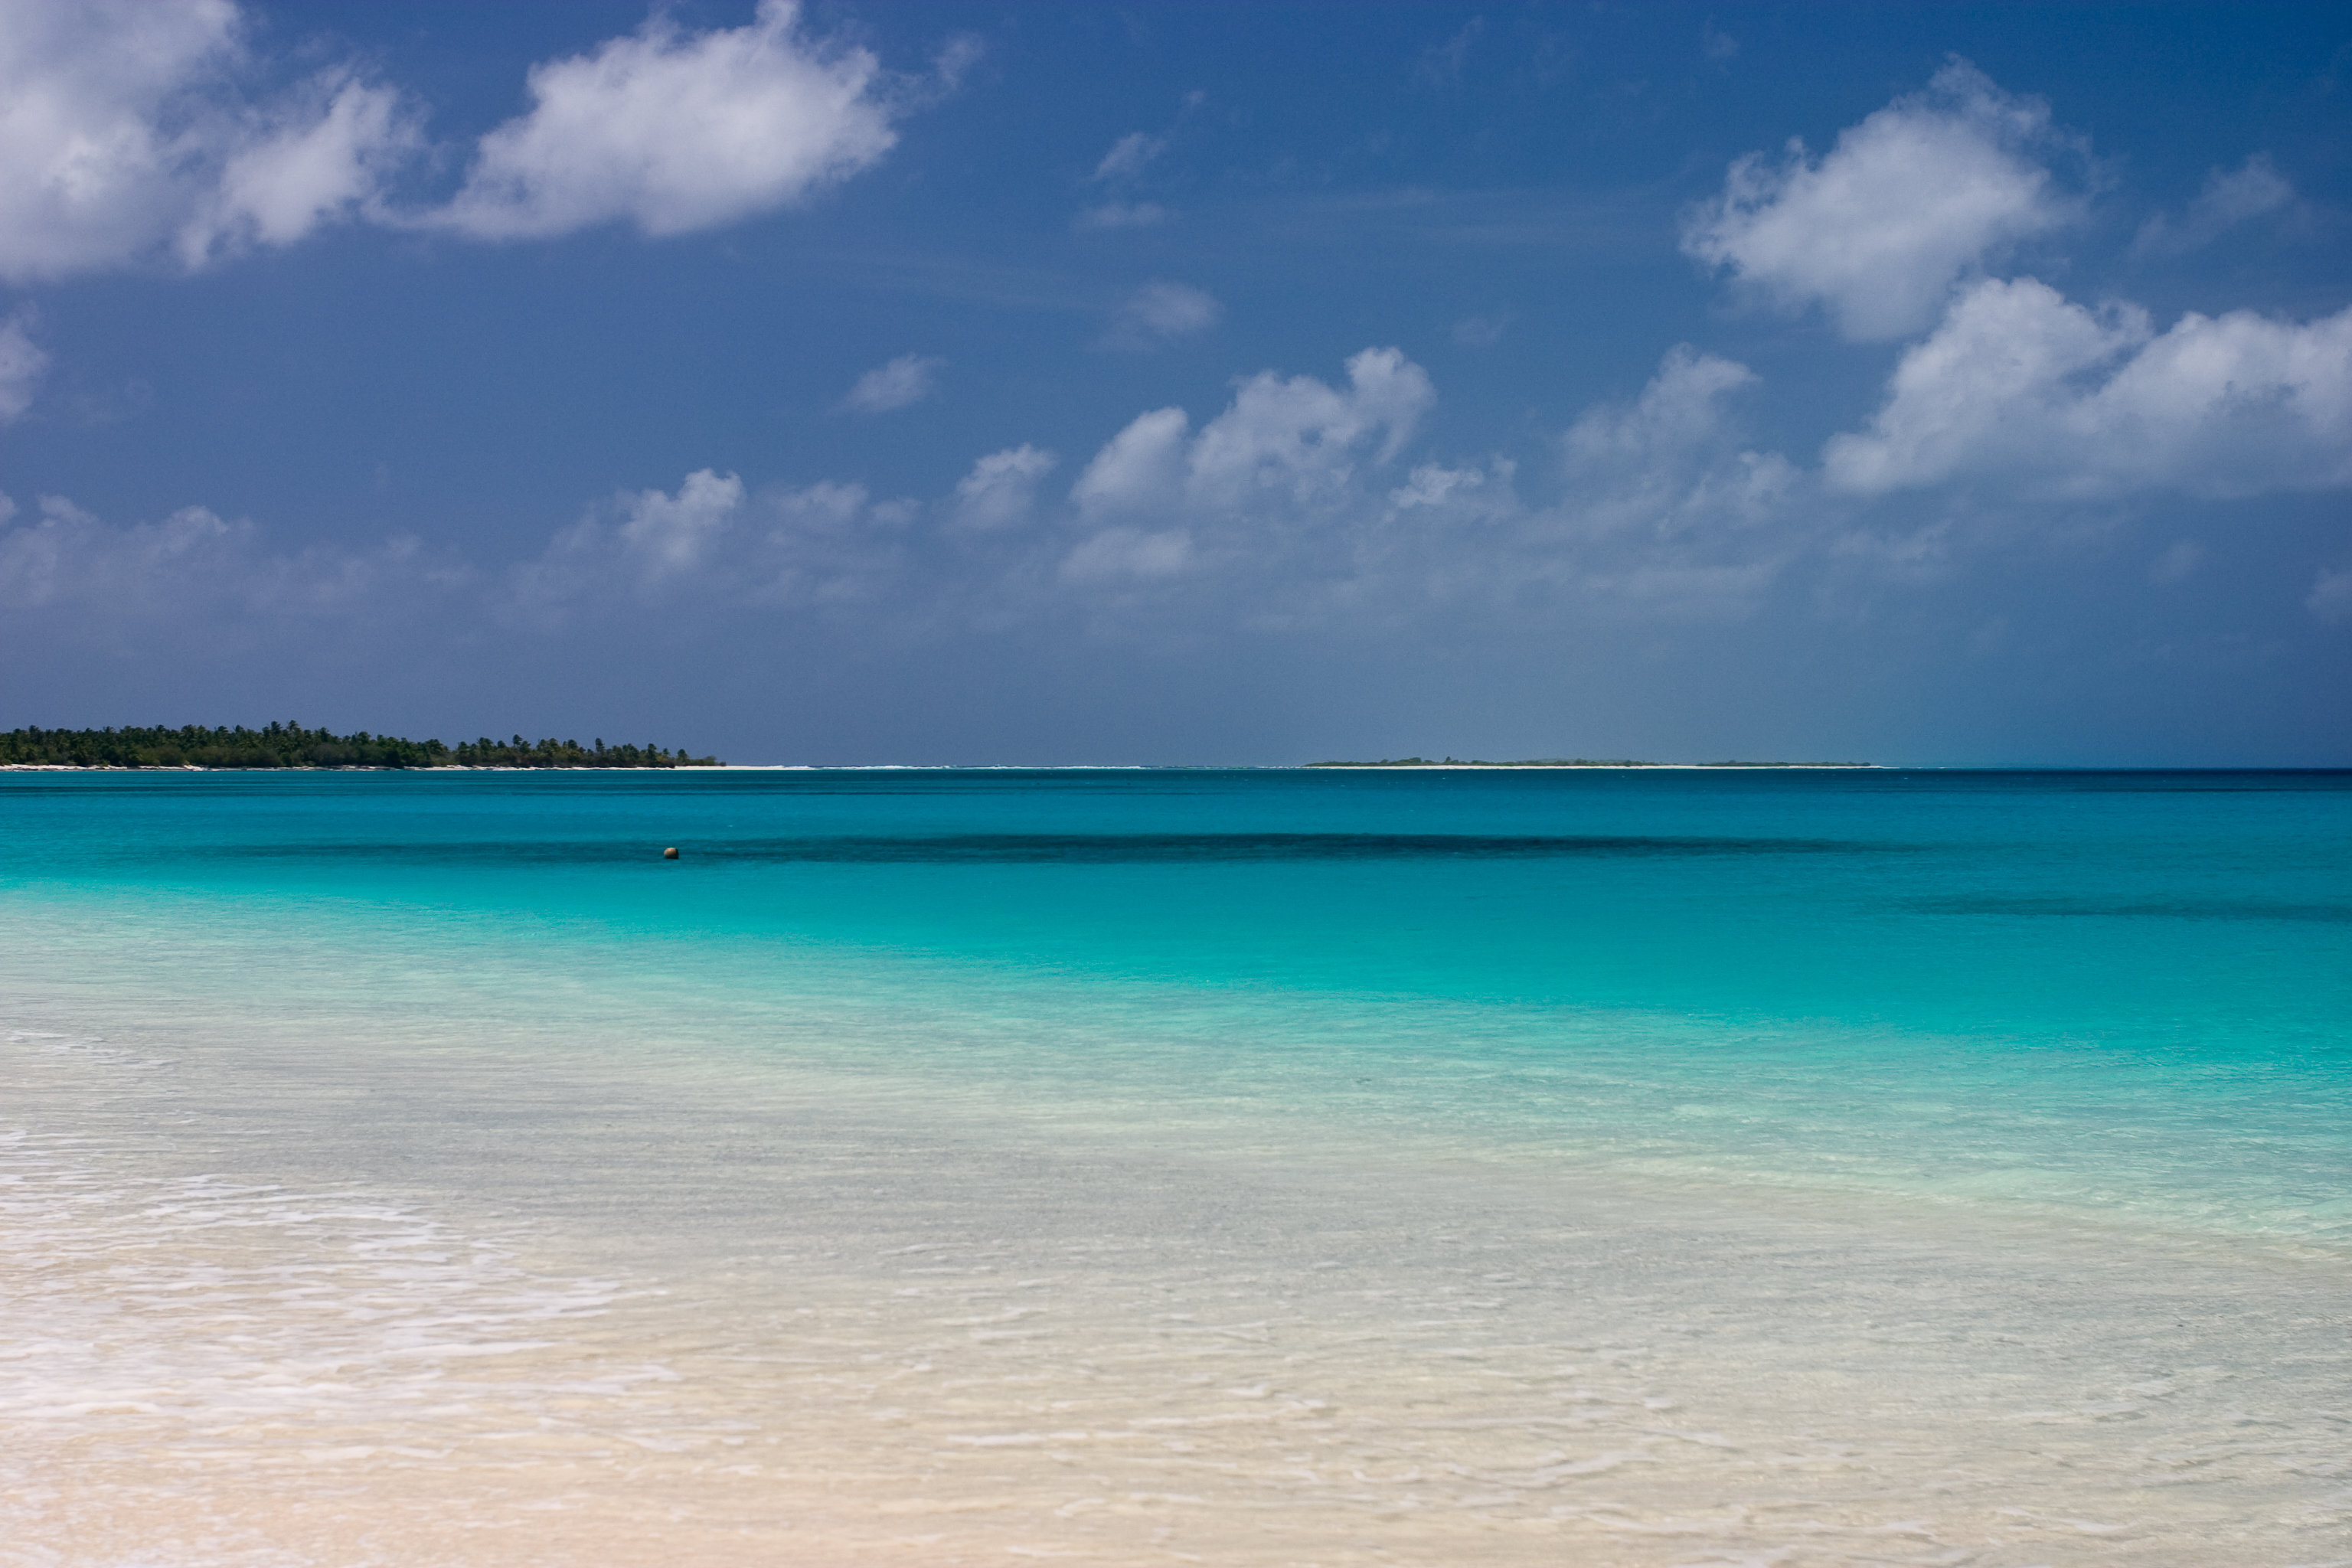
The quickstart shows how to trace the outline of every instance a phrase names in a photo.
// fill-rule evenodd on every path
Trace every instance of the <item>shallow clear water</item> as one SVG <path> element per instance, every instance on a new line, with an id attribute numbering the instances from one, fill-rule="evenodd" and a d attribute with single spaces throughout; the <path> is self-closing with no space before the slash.
<path id="1" fill-rule="evenodd" d="M 737 1562 L 1760 1563 L 2352 1562 L 2352 784 L 2346 774 L 889 772 L 635 774 L 0 774 L 0 1561 L 49 1563 Z"/>

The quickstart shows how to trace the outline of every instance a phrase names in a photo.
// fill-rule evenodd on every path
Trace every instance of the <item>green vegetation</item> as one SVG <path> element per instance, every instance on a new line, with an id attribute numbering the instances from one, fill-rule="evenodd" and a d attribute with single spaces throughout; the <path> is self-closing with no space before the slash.
<path id="1" fill-rule="evenodd" d="M 1685 764 L 1669 764 L 1625 759 L 1569 759 L 1559 758 L 1507 761 L 1446 758 L 1435 760 L 1417 756 L 1377 761 L 1326 761 L 1304 764 L 1309 768 L 1386 768 L 1465 766 L 1505 768 L 1637 768 L 1681 765 L 1707 768 L 1840 768 L 1874 766 L 1868 763 L 1822 762 L 1750 762 L 1730 761 Z"/>
<path id="2" fill-rule="evenodd" d="M 529 768 L 718 766 L 717 757 L 694 757 L 656 746 L 608 745 L 599 737 L 590 748 L 572 740 L 528 742 L 519 733 L 507 742 L 485 737 L 452 747 L 436 739 L 421 742 L 360 731 L 341 736 L 294 723 L 271 723 L 260 730 L 188 727 L 67 731 L 24 728 L 0 734 L 0 764 L 42 764 L 82 767 L 320 768 L 362 767 L 404 769 L 461 766 Z"/>

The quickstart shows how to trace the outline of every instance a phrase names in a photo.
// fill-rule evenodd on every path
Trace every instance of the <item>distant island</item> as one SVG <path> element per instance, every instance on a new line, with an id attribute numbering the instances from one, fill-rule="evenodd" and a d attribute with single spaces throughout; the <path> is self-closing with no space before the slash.
<path id="1" fill-rule="evenodd" d="M 1325 761 L 1303 764 L 1308 768 L 1403 768 L 1423 767 L 1551 768 L 1869 768 L 1877 764 L 1848 762 L 1756 762 L 1728 761 L 1690 763 L 1672 763 L 1624 759 L 1556 758 L 1507 761 L 1445 758 L 1439 760 L 1414 756 L 1376 761 Z"/>
<path id="2" fill-rule="evenodd" d="M 520 733 L 504 742 L 486 737 L 451 746 L 437 739 L 418 741 L 360 731 L 340 736 L 325 730 L 273 722 L 263 728 L 135 728 L 69 731 L 21 728 L 0 734 L 0 766 L 242 769 L 332 768 L 415 769 L 446 767 L 523 768 L 667 768 L 719 766 L 715 756 L 697 757 L 651 745 L 607 745 L 601 737 L 584 747 L 575 740 L 527 742 Z"/>

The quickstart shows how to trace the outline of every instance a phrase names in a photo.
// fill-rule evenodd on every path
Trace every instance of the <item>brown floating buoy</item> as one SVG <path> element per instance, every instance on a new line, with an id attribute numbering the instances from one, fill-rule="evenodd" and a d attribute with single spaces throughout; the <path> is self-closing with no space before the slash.
<path id="1" fill-rule="evenodd" d="M 665 847 L 663 854 L 664 858 L 674 860 L 679 858 L 679 851 L 676 847 Z"/>

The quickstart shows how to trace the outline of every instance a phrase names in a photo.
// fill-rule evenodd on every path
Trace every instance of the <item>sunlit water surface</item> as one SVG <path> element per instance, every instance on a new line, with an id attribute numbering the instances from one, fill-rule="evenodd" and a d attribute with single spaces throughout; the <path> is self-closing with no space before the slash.
<path id="1" fill-rule="evenodd" d="M 2317 1564 L 2352 1562 L 2352 777 L 2305 774 L 880 773 L 0 776 L 0 1563 L 54 1565 L 960 1563 Z"/>

